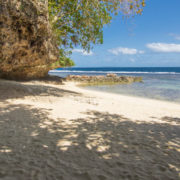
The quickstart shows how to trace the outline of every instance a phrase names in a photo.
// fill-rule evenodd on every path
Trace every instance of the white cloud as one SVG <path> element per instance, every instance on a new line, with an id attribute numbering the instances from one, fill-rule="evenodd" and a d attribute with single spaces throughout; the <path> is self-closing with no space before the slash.
<path id="1" fill-rule="evenodd" d="M 132 55 L 137 54 L 142 54 L 145 52 L 143 51 L 140 50 L 140 51 L 136 49 L 132 48 L 116 47 L 118 48 L 109 49 L 108 51 L 113 54 L 115 55 L 124 54 Z"/>
<path id="2" fill-rule="evenodd" d="M 146 45 L 148 48 L 156 52 L 179 52 L 180 54 L 180 44 L 175 44 L 161 43 L 150 43 Z"/>
<path id="3" fill-rule="evenodd" d="M 80 53 L 85 56 L 89 56 L 93 55 L 93 52 L 91 51 L 88 52 L 83 50 L 84 49 L 73 49 L 72 52 Z"/>
<path id="4" fill-rule="evenodd" d="M 170 33 L 169 35 L 173 37 L 175 38 L 173 39 L 180 40 L 180 34 L 178 34 Z"/>

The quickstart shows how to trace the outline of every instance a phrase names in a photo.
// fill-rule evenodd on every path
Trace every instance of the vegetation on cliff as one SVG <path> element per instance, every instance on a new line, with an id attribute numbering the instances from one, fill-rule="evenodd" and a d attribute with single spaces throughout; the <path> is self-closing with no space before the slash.
<path id="1" fill-rule="evenodd" d="M 132 16 L 136 14 L 141 14 L 142 9 L 145 5 L 145 0 L 93 0 L 89 1 L 85 0 L 48 0 L 49 11 L 50 21 L 52 25 L 54 34 L 55 34 L 57 43 L 61 51 L 60 56 L 61 57 L 60 61 L 67 58 L 61 58 L 65 56 L 70 53 L 68 52 L 75 46 L 80 46 L 83 50 L 89 51 L 93 43 L 94 44 L 103 44 L 103 26 L 110 23 L 113 15 L 117 15 L 120 11 L 124 16 Z"/>

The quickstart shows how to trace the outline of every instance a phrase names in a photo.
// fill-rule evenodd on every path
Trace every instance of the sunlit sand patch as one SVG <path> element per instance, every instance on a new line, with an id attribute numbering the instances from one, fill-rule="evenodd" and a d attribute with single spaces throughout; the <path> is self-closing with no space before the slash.
<path id="1" fill-rule="evenodd" d="M 58 147 L 60 147 L 60 150 L 65 151 L 67 151 L 70 146 L 72 145 L 72 141 L 65 139 L 61 139 L 63 140 L 59 140 L 57 144 Z"/>
<path id="2" fill-rule="evenodd" d="M 101 145 L 97 147 L 97 151 L 99 152 L 103 152 L 107 151 L 110 147 L 109 145 Z"/>
<path id="3" fill-rule="evenodd" d="M 108 160 L 113 158 L 111 157 L 117 157 L 118 158 L 120 156 L 119 153 L 108 153 L 104 155 L 102 155 L 102 158 Z"/>
<path id="4" fill-rule="evenodd" d="M 94 147 L 97 151 L 98 152 L 102 152 L 109 151 L 107 150 L 111 147 L 110 146 L 106 144 L 106 140 L 103 138 L 101 134 L 91 134 L 88 138 L 88 139 L 86 143 L 86 147 L 90 150 L 94 149 Z"/>
<path id="5" fill-rule="evenodd" d="M 178 173 L 179 171 L 179 177 L 180 175 L 180 168 L 175 166 L 176 165 L 168 164 L 171 169 L 175 169 Z"/>
<path id="6" fill-rule="evenodd" d="M 68 135 L 67 135 L 63 137 L 67 139 L 72 138 L 77 138 L 78 134 L 75 134 L 75 132 L 72 132 Z"/>
<path id="7" fill-rule="evenodd" d="M 12 151 L 12 150 L 6 146 L 2 146 L 2 149 L 1 147 L 0 152 L 5 153 L 13 152 Z"/>
<path id="8" fill-rule="evenodd" d="M 179 153 L 180 151 L 180 144 L 170 141 L 167 143 L 167 144 L 170 150 L 171 149 L 176 149 Z"/>
<path id="9" fill-rule="evenodd" d="M 112 159 L 112 155 L 110 154 L 106 154 L 102 156 L 103 158 L 107 160 Z"/>
<path id="10" fill-rule="evenodd" d="M 54 123 L 50 121 L 44 121 L 44 124 L 47 125 L 52 125 Z"/>
<path id="11" fill-rule="evenodd" d="M 39 133 L 37 132 L 32 132 L 31 135 L 32 136 L 34 137 L 39 135 Z"/>
<path id="12" fill-rule="evenodd" d="M 43 145 L 44 148 L 48 148 L 48 146 L 47 145 Z"/>

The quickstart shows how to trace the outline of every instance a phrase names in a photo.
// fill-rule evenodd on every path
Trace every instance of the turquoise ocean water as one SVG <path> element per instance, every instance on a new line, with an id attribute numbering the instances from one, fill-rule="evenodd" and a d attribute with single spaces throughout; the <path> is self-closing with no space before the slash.
<path id="1" fill-rule="evenodd" d="M 66 77 L 66 76 L 71 74 L 78 75 L 105 75 L 108 73 L 115 73 L 118 75 L 138 76 L 142 76 L 143 78 L 143 83 L 136 83 L 125 85 L 112 85 L 94 86 L 84 87 L 87 89 L 95 90 L 114 93 L 126 95 L 143 97 L 148 98 L 161 100 L 170 101 L 178 103 L 180 103 L 180 67 L 138 67 L 134 68 L 110 67 L 107 68 L 103 67 L 99 67 L 97 68 L 60 68 L 49 72 L 50 75 L 54 75 L 62 77 Z"/>

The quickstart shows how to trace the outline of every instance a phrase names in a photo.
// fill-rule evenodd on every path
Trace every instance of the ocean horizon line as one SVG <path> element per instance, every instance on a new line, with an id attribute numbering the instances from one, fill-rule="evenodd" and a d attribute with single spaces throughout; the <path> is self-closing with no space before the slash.
<path id="1" fill-rule="evenodd" d="M 61 69 L 70 68 L 180 68 L 180 66 L 74 66 L 70 67 L 60 67 Z M 59 69 L 58 67 L 57 69 Z"/>
<path id="2" fill-rule="evenodd" d="M 71 67 L 69 68 L 59 68 L 49 71 L 49 73 L 91 73 L 89 74 L 94 73 L 100 74 L 103 73 L 108 73 L 125 74 L 180 74 L 180 67 L 136 67 L 138 68 L 132 67 L 90 67 L 92 68 L 88 67 Z"/>

